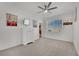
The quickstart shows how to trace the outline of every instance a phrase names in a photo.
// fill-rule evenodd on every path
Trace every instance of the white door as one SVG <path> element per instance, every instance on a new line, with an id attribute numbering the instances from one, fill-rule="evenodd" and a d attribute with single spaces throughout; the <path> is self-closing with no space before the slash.
<path id="1" fill-rule="evenodd" d="M 34 36 L 33 31 L 31 28 L 24 28 L 23 31 L 22 35 L 23 33 L 23 44 L 28 44 L 26 43 L 33 42 L 34 41 L 34 37 L 33 34 Z"/>

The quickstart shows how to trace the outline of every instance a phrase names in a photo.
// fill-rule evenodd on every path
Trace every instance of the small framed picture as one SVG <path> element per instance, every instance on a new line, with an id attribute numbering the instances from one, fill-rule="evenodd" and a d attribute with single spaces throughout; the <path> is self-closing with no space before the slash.
<path id="1" fill-rule="evenodd" d="M 25 19 L 23 23 L 25 23 L 23 24 L 27 26 L 30 25 L 30 21 L 26 19 Z"/>
<path id="2" fill-rule="evenodd" d="M 36 28 L 37 26 L 37 21 L 35 20 L 33 20 L 33 27 Z"/>

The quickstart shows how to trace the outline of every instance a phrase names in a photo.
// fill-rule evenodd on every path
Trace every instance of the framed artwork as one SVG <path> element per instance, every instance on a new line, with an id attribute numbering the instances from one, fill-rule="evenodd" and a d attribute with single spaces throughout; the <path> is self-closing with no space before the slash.
<path id="1" fill-rule="evenodd" d="M 27 26 L 30 25 L 30 21 L 26 19 L 25 19 L 23 23 L 23 24 Z"/>
<path id="2" fill-rule="evenodd" d="M 52 19 L 54 20 L 48 21 L 48 31 L 51 32 L 60 32 L 62 27 L 62 20 L 56 19 Z"/>
<path id="3" fill-rule="evenodd" d="M 63 25 L 72 25 L 74 23 L 70 22 L 64 22 Z"/>
<path id="4" fill-rule="evenodd" d="M 7 22 L 7 26 L 17 26 L 17 16 L 9 13 L 7 13 L 6 16 Z"/>

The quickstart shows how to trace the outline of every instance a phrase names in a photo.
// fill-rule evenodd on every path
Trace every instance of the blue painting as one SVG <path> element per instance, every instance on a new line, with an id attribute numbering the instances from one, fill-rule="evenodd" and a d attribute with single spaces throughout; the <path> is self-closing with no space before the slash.
<path id="1" fill-rule="evenodd" d="M 62 20 L 53 20 L 48 23 L 48 27 L 55 28 L 61 28 L 62 26 Z"/>
<path id="2" fill-rule="evenodd" d="M 48 21 L 48 31 L 51 32 L 51 31 L 56 32 L 60 32 L 62 27 L 62 20 L 54 19 L 55 20 Z"/>

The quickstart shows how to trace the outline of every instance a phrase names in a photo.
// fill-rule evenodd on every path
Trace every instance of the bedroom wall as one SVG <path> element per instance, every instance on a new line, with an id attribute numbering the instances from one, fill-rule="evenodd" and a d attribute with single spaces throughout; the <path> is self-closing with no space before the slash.
<path id="1" fill-rule="evenodd" d="M 43 25 L 43 37 L 53 39 L 67 41 L 72 42 L 73 38 L 73 33 L 72 35 L 73 31 L 73 28 L 72 30 L 73 26 L 71 25 L 63 26 L 61 30 L 61 32 L 57 33 L 52 33 L 54 32 L 51 33 L 46 30 L 47 28 L 48 30 L 46 22 L 49 21 L 51 21 L 51 19 L 59 19 L 63 21 L 61 22 L 67 21 L 65 20 L 72 21 L 73 23 L 74 17 L 74 9 L 73 11 L 69 11 L 65 13 L 58 15 L 53 16 L 44 18 Z"/>
<path id="2" fill-rule="evenodd" d="M 43 22 L 40 20 L 48 20 L 50 18 L 55 18 L 53 17 L 55 16 L 49 17 L 42 19 L 43 15 L 42 17 L 39 17 L 39 15 L 35 15 L 34 17 L 34 14 L 29 14 L 28 10 L 29 12 L 30 10 L 28 9 L 30 8 L 25 8 L 26 6 L 26 2 L 24 6 L 24 2 L 21 6 L 21 3 L 18 4 L 18 3 L 13 4 L 15 3 L 0 3 L 0 50 L 1 50 L 15 46 L 24 43 L 22 42 L 23 40 L 22 41 L 23 37 L 22 38 L 23 34 L 23 31 L 22 33 L 23 29 L 23 28 L 28 29 L 26 28 L 31 28 L 32 30 L 32 23 L 31 24 L 29 27 L 24 27 L 24 26 L 23 23 L 24 18 L 28 19 L 32 22 L 32 21 L 30 20 L 36 19 L 34 20 L 38 20 L 38 24 L 39 26 L 39 22 Z M 72 34 L 72 28 L 71 30 L 72 26 L 68 27 L 67 26 L 65 30 L 65 27 L 60 34 L 55 34 L 55 35 L 51 33 L 49 33 L 45 31 L 43 31 L 43 37 L 46 37 L 55 39 L 67 41 L 71 41 L 72 43 L 72 37 L 71 32 Z M 18 23 L 18 26 L 16 27 L 7 27 L 6 24 L 6 13 L 10 13 L 18 16 L 18 21 L 17 19 Z M 65 17 L 62 13 L 61 15 L 56 15 L 55 17 L 62 18 L 60 19 L 65 19 L 69 16 L 67 16 L 68 14 L 65 14 Z M 35 32 L 33 33 L 37 33 L 38 36 L 34 35 L 36 36 L 34 38 L 38 39 L 39 37 L 38 31 L 35 31 L 38 29 L 34 29 Z M 47 21 L 45 21 L 41 24 L 45 25 L 46 23 L 45 22 Z M 44 29 L 42 30 L 45 30 L 46 29 L 44 25 Z M 27 5 L 27 7 L 29 6 L 29 2 Z M 36 9 L 37 7 L 35 4 Z M 37 12 L 35 10 L 33 11 Z M 67 12 L 69 13 L 71 11 Z M 31 2 L 30 5 L 31 7 Z M 39 11 L 37 9 L 36 10 Z"/>
<path id="3" fill-rule="evenodd" d="M 79 4 L 76 6 L 78 6 L 77 11 L 77 20 L 78 21 L 74 22 L 74 24 L 73 31 L 74 29 L 73 34 L 73 39 L 74 37 L 73 42 L 75 47 L 78 54 L 79 56 Z"/>
<path id="4" fill-rule="evenodd" d="M 22 40 L 21 33 L 21 26 L 19 25 L 22 25 L 21 20 L 24 16 L 21 14 L 20 15 L 21 12 L 17 10 L 19 9 L 16 9 L 17 7 L 18 6 L 14 7 L 14 5 L 10 5 L 10 6 L 5 3 L 0 3 L 0 50 L 1 50 L 15 46 L 21 44 L 21 38 Z M 17 27 L 7 27 L 6 24 L 6 13 L 10 13 L 18 16 L 18 21 L 17 19 L 18 24 Z M 20 13 L 19 14 L 19 12 L 20 12 Z"/>
<path id="5" fill-rule="evenodd" d="M 7 48 L 14 47 L 15 46 L 23 43 L 23 27 L 25 29 L 26 28 L 26 29 L 29 28 L 32 29 L 32 21 L 33 19 L 39 19 L 34 17 L 25 11 L 23 11 L 21 8 L 19 8 L 20 6 L 17 3 L 14 4 L 14 3 L 0 3 L 0 50 L 7 49 Z M 10 13 L 18 16 L 18 20 L 17 20 L 18 24 L 17 27 L 8 27 L 6 26 L 6 13 Z M 23 25 L 23 21 L 25 17 L 27 19 L 30 20 L 31 23 L 30 26 L 27 27 L 24 27 L 24 25 Z M 26 32 L 26 36 L 27 36 L 27 32 Z M 33 32 L 33 29 L 32 32 Z M 35 31 L 35 30 L 34 30 Z M 35 33 L 35 32 L 34 32 Z M 37 38 L 38 38 L 38 37 Z"/>

